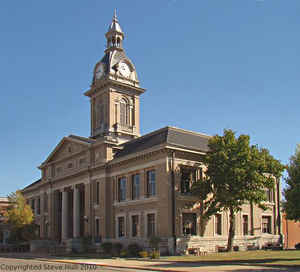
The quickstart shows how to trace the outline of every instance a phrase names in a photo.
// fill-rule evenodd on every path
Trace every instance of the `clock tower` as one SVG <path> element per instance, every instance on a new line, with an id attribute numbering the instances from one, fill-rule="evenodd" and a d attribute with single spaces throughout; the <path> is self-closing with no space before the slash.
<path id="1" fill-rule="evenodd" d="M 146 90 L 140 87 L 135 67 L 131 61 L 126 55 L 123 46 L 124 34 L 119 23 L 115 12 L 111 23 L 105 36 L 107 41 L 104 57 L 95 65 L 92 83 L 89 90 L 84 93 L 90 98 L 91 110 L 91 138 L 107 137 L 114 139 L 121 143 L 140 136 L 139 103 L 139 96 Z"/>

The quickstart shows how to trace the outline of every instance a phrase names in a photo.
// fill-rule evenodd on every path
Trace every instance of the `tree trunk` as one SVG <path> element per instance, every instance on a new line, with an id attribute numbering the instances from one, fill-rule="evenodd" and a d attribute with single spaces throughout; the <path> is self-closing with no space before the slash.
<path id="1" fill-rule="evenodd" d="M 200 218 L 200 227 L 199 229 L 200 233 L 199 233 L 201 237 L 203 237 L 205 233 L 206 228 L 208 221 L 208 219 L 201 217 Z"/>
<path id="2" fill-rule="evenodd" d="M 206 227 L 208 222 L 208 218 L 204 217 L 204 204 L 203 202 L 205 201 L 201 201 L 200 212 L 200 221 L 199 232 L 201 233 L 199 233 L 201 237 L 203 237 L 205 233 Z"/>
<path id="3" fill-rule="evenodd" d="M 229 218 L 230 224 L 229 229 L 228 242 L 227 247 L 227 251 L 232 251 L 233 247 L 233 241 L 235 234 L 235 214 L 232 208 L 230 208 L 230 213 Z"/>
<path id="4" fill-rule="evenodd" d="M 250 218 L 251 222 L 250 220 L 251 224 L 251 232 L 250 232 L 253 237 L 254 233 L 254 211 L 253 204 L 254 203 L 250 202 L 250 216 L 251 220 Z"/>

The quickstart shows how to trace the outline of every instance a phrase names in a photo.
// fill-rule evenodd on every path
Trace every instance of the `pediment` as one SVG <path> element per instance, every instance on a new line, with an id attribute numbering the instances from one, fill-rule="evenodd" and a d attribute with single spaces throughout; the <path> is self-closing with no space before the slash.
<path id="1" fill-rule="evenodd" d="M 42 165 L 65 158 L 75 153 L 77 153 L 86 149 L 91 145 L 93 140 L 86 138 L 71 135 L 66 137 L 65 137 L 60 141 L 47 158 L 43 163 Z"/>

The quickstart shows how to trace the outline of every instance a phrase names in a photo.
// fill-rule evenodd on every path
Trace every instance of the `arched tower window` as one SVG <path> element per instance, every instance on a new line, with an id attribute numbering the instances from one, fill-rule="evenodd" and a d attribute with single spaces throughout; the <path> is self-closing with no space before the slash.
<path id="1" fill-rule="evenodd" d="M 129 101 L 127 101 L 123 98 L 122 100 L 121 98 L 120 105 L 120 121 L 121 125 L 130 125 L 130 106 L 128 102 Z"/>

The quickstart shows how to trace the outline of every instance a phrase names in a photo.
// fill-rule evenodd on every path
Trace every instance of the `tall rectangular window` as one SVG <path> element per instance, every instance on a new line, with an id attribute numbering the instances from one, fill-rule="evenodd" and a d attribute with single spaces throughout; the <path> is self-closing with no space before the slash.
<path id="1" fill-rule="evenodd" d="M 125 218 L 123 217 L 118 217 L 118 237 L 124 237 L 125 235 Z"/>
<path id="2" fill-rule="evenodd" d="M 100 183 L 98 182 L 96 182 L 96 204 L 99 205 L 100 201 Z"/>
<path id="3" fill-rule="evenodd" d="M 148 237 L 155 236 L 155 214 L 147 214 L 147 235 Z"/>
<path id="4" fill-rule="evenodd" d="M 147 171 L 147 195 L 148 197 L 155 196 L 156 192 L 156 181 L 155 170 L 149 170 L 151 171 Z"/>
<path id="5" fill-rule="evenodd" d="M 139 217 L 138 215 L 134 215 L 133 217 L 132 215 L 132 237 L 135 237 L 139 235 Z"/>
<path id="6" fill-rule="evenodd" d="M 271 234 L 271 216 L 262 216 L 262 233 L 267 233 Z"/>
<path id="7" fill-rule="evenodd" d="M 140 175 L 138 174 L 134 174 L 132 177 L 132 198 L 133 200 L 138 199 L 139 199 L 140 191 Z"/>
<path id="8" fill-rule="evenodd" d="M 48 212 L 48 194 L 46 193 L 44 193 L 44 205 L 43 203 L 44 207 L 42 208 L 44 208 L 44 212 Z"/>
<path id="9" fill-rule="evenodd" d="M 118 200 L 121 201 L 125 201 L 126 199 L 126 178 L 124 177 L 118 179 Z"/>
<path id="10" fill-rule="evenodd" d="M 215 233 L 218 235 L 222 235 L 222 215 L 220 214 L 216 214 L 215 217 Z"/>
<path id="11" fill-rule="evenodd" d="M 243 235 L 248 235 L 248 215 L 243 215 Z"/>
<path id="12" fill-rule="evenodd" d="M 31 202 L 31 208 L 33 213 L 35 213 L 35 199 L 32 199 Z"/>
<path id="13" fill-rule="evenodd" d="M 95 232 L 97 239 L 100 235 L 100 219 L 98 218 L 96 218 L 95 223 Z"/>
<path id="14" fill-rule="evenodd" d="M 182 220 L 183 234 L 186 235 L 196 235 L 196 232 L 197 218 L 195 213 L 183 213 L 182 216 Z"/>
<path id="15" fill-rule="evenodd" d="M 273 202 L 273 190 L 271 189 L 267 189 L 266 192 L 266 201 L 271 202 Z"/>
<path id="16" fill-rule="evenodd" d="M 197 180 L 197 171 L 198 173 L 199 171 L 198 176 L 200 176 L 200 170 L 198 171 L 197 169 L 188 167 L 181 167 L 181 193 L 184 194 L 189 194 L 191 191 L 191 187 L 193 183 Z"/>
<path id="17" fill-rule="evenodd" d="M 38 198 L 37 201 L 37 213 L 39 216 L 40 212 L 40 198 Z"/>

